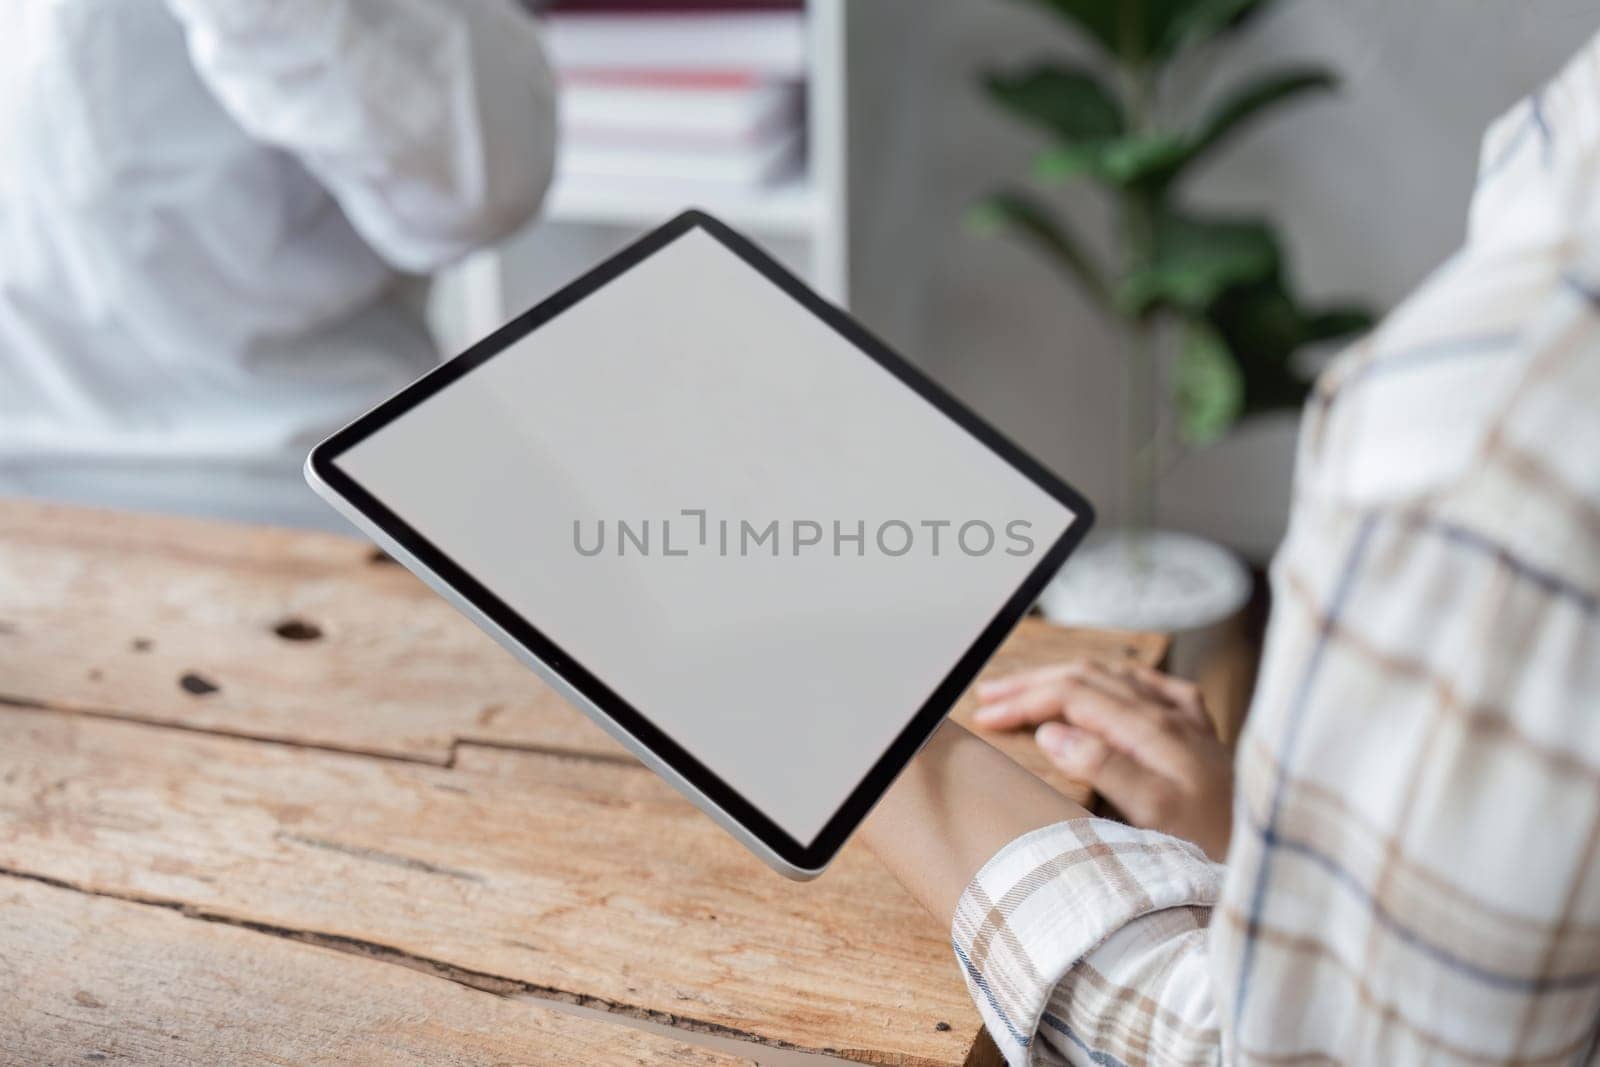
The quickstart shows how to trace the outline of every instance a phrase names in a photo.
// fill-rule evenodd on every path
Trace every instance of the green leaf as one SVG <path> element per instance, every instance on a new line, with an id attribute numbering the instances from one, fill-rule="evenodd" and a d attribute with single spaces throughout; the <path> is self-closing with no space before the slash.
<path id="1" fill-rule="evenodd" d="M 1305 317 L 1278 275 L 1264 281 L 1235 287 L 1222 294 L 1204 315 L 1211 329 L 1222 339 L 1233 355 L 1245 383 L 1241 415 L 1299 406 L 1308 391 L 1309 382 L 1295 371 L 1292 356 L 1306 340 Z"/>
<path id="2" fill-rule="evenodd" d="M 1110 289 L 1101 272 L 1084 249 L 1083 244 L 1072 231 L 1036 198 L 1018 190 L 1001 190 L 989 195 L 974 206 L 969 215 L 970 223 L 981 232 L 1007 231 L 1019 235 L 1048 257 L 1061 269 L 1086 289 L 1091 297 L 1103 308 L 1111 310 Z"/>
<path id="3" fill-rule="evenodd" d="M 1204 323 L 1195 322 L 1186 329 L 1175 366 L 1174 392 L 1180 432 L 1186 443 L 1197 446 L 1212 443 L 1235 425 L 1244 411 L 1244 378 L 1228 347 L 1221 337 Z"/>
<path id="4" fill-rule="evenodd" d="M 1181 165 L 1189 151 L 1181 137 L 1166 133 L 1150 133 L 1060 146 L 1042 153 L 1035 162 L 1035 174 L 1044 181 L 1058 181 L 1079 176 L 1088 176 L 1122 187 L 1159 182 Z"/>
<path id="5" fill-rule="evenodd" d="M 1121 55 L 1121 20 L 1128 15 L 1118 9 L 1125 3 L 1142 8 L 1144 0 L 1030 0 L 1036 5 L 1054 13 L 1087 35 L 1112 55 Z"/>
<path id="6" fill-rule="evenodd" d="M 1308 315 L 1305 322 L 1305 340 L 1309 343 L 1335 341 L 1365 333 L 1371 329 L 1376 319 L 1368 309 L 1350 306 L 1326 308 Z"/>
<path id="7" fill-rule="evenodd" d="M 1303 67 L 1272 73 L 1234 92 L 1222 100 L 1192 134 L 1158 131 L 1119 135 L 1123 118 L 1118 109 L 1113 128 L 1101 106 L 1089 104 L 1089 89 L 1063 81 L 1059 89 L 1050 87 L 1039 71 L 1002 83 L 990 78 L 990 92 L 1007 107 L 1054 131 L 1063 143 L 1042 153 L 1035 163 L 1035 174 L 1043 181 L 1057 181 L 1086 176 L 1124 188 L 1142 187 L 1156 191 L 1173 180 L 1187 167 L 1244 124 L 1272 106 L 1308 92 L 1331 90 L 1338 83 L 1332 74 L 1319 68 Z M 1088 75 L 1082 75 L 1104 99 L 1104 106 L 1113 109 L 1117 106 Z"/>
<path id="8" fill-rule="evenodd" d="M 1200 44 L 1220 34 L 1236 30 L 1271 6 L 1274 0 L 1192 0 L 1177 5 L 1160 27 L 1161 38 L 1155 51 L 1164 56 L 1169 56 Z"/>
<path id="9" fill-rule="evenodd" d="M 1040 155 L 1034 169 L 1046 181 L 1086 175 L 1117 185 L 1131 185 L 1143 175 L 1164 167 L 1184 146 L 1175 136 L 1167 134 L 1124 135 L 1125 118 L 1115 98 L 1093 75 L 1077 68 L 1054 65 L 1040 65 L 1015 74 L 989 74 L 983 83 L 990 96 L 1005 109 L 1052 134 L 1059 144 Z"/>
<path id="10" fill-rule="evenodd" d="M 1281 70 L 1268 74 L 1232 92 L 1215 107 L 1191 137 L 1190 160 L 1210 150 L 1241 126 L 1270 107 L 1309 92 L 1330 91 L 1337 87 L 1338 80 L 1331 72 L 1319 67 L 1299 67 Z"/>
<path id="11" fill-rule="evenodd" d="M 1058 65 L 1039 65 L 1017 73 L 991 73 L 985 76 L 984 85 L 990 96 L 1005 109 L 1069 142 L 1092 142 L 1116 138 L 1124 129 L 1124 117 L 1120 105 L 1094 76 L 1080 69 Z"/>
<path id="12" fill-rule="evenodd" d="M 1264 281 L 1235 287 L 1221 294 L 1204 315 L 1206 322 L 1231 350 L 1245 380 L 1244 415 L 1300 406 L 1309 390 L 1310 381 L 1294 366 L 1294 355 L 1304 345 L 1348 336 L 1369 327 L 1373 318 L 1367 310 L 1351 306 L 1330 308 L 1310 313 L 1301 307 L 1279 274 Z"/>
<path id="13" fill-rule="evenodd" d="M 1168 212 L 1157 216 L 1151 261 L 1131 271 L 1118 292 L 1117 303 L 1128 315 L 1143 315 L 1161 305 L 1192 313 L 1202 312 L 1230 287 L 1266 280 L 1276 275 L 1281 257 L 1276 239 L 1268 225 L 1256 220 L 1195 218 Z"/>
<path id="14" fill-rule="evenodd" d="M 1048 10 L 1078 29 L 1111 55 L 1129 64 L 1159 61 L 1218 34 L 1243 26 L 1251 17 L 1270 6 L 1273 0 L 1031 0 L 1035 5 Z"/>

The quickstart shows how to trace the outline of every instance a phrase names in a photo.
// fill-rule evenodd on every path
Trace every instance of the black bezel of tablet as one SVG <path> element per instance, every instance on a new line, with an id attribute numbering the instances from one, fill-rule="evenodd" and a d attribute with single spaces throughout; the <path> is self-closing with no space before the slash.
<path id="1" fill-rule="evenodd" d="M 339 431 L 313 449 L 308 461 L 317 476 L 641 743 L 790 864 L 807 871 L 821 870 L 833 857 L 1028 609 L 1093 523 L 1093 510 L 1084 498 L 868 332 L 844 311 L 830 304 L 748 240 L 704 212 L 690 209 L 648 234 Z M 531 624 L 337 467 L 335 460 L 347 450 L 694 228 L 717 240 L 1072 512 L 1075 517 L 1065 532 L 1042 556 L 1026 578 L 812 841 L 804 844 L 788 834 Z"/>

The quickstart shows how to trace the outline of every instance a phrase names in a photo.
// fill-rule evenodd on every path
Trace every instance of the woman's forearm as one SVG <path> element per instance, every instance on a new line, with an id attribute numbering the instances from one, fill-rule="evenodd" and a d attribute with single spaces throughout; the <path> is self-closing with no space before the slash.
<path id="1" fill-rule="evenodd" d="M 862 828 L 861 837 L 897 878 L 941 922 L 948 926 L 962 893 L 976 872 L 1005 844 L 1034 829 L 1086 815 L 1086 811 L 967 729 L 947 719 L 877 806 Z"/>

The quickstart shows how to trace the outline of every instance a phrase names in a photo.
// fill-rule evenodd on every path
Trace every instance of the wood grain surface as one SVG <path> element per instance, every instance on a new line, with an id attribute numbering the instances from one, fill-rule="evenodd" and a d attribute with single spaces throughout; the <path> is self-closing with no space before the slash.
<path id="1" fill-rule="evenodd" d="M 257 937 L 265 960 L 292 942 L 389 981 L 393 972 L 471 994 L 461 1010 L 507 997 L 563 1000 L 767 1046 L 823 1051 L 870 1063 L 959 1064 L 983 1057 L 979 1022 L 940 929 L 863 850 L 851 846 L 819 881 L 798 885 L 775 876 L 409 575 L 355 539 L 19 503 L 0 503 L 0 895 L 40 877 L 77 894 L 162 913 L 156 934 L 188 924 L 236 928 Z M 1029 620 L 995 659 L 990 674 L 1081 655 L 1159 659 L 1159 637 L 1066 631 Z M 186 989 L 211 973 L 175 933 L 172 952 L 154 953 L 147 965 L 168 987 Z M 224 986 L 192 1010 L 225 1020 L 255 1002 L 256 992 Z M 1027 735 L 997 741 L 1029 766 L 1045 769 Z M 260 996 L 296 1003 L 266 962 Z M 0 961 L 22 952 L 20 929 L 0 924 Z M 282 1062 L 319 1062 L 286 1034 Z M 493 1027 L 488 1008 L 459 1026 Z"/>
<path id="2" fill-rule="evenodd" d="M 622 1026 L 572 1016 L 535 1002 L 490 994 L 407 969 L 372 965 L 360 957 L 215 922 L 197 921 L 168 909 L 87 895 L 16 878 L 0 881 L 0 1003 L 0 1064 L 7 1067 L 131 1063 L 187 1067 L 277 1063 L 426 1067 L 672 1064 L 723 1067 L 754 1062 Z"/>
<path id="3" fill-rule="evenodd" d="M 417 580 L 364 541 L 330 535 L 7 501 L 0 512 L 0 697 L 235 734 L 447 764 L 461 739 L 624 757 L 624 750 Z"/>
<path id="4" fill-rule="evenodd" d="M 960 1063 L 980 1024 L 952 959 L 947 936 L 863 850 L 853 849 L 815 883 L 797 884 L 774 875 L 653 775 L 638 767 L 503 750 L 465 750 L 456 768 L 440 768 L 19 709 L 0 719 L 0 868 L 44 876 L 96 893 L 174 903 L 346 943 L 466 980 L 482 974 L 522 992 L 566 998 L 704 1031 L 871 1060 Z"/>

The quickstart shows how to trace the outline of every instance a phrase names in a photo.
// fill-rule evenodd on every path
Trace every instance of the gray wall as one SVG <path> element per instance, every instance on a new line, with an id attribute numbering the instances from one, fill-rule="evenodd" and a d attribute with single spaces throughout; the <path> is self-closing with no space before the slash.
<path id="1" fill-rule="evenodd" d="M 1029 4 L 1006 0 L 852 0 L 852 102 L 857 310 L 943 383 L 1072 480 L 1114 519 L 1122 482 L 1117 448 L 1122 381 L 1113 340 L 1074 292 L 1020 246 L 968 233 L 960 222 L 965 206 L 997 179 L 1024 175 L 1037 139 L 988 108 L 972 87 L 975 70 L 1068 49 L 1069 36 Z M 1196 57 L 1183 82 L 1202 94 L 1261 64 L 1315 58 L 1343 72 L 1343 95 L 1283 113 L 1230 145 L 1193 188 L 1197 201 L 1220 206 L 1267 207 L 1286 228 L 1294 274 L 1309 296 L 1362 296 L 1380 307 L 1392 306 L 1460 241 L 1481 131 L 1490 120 L 1552 73 L 1600 24 L 1593 0 L 1284 0 L 1281 9 L 1241 39 Z M 1168 524 L 1204 532 L 1263 559 L 1280 535 L 1288 498 L 1294 419 L 1265 420 L 1175 467 L 1163 484 L 1162 515 Z M 1104 229 L 1092 193 L 1070 192 L 1060 197 L 1085 229 Z"/>

